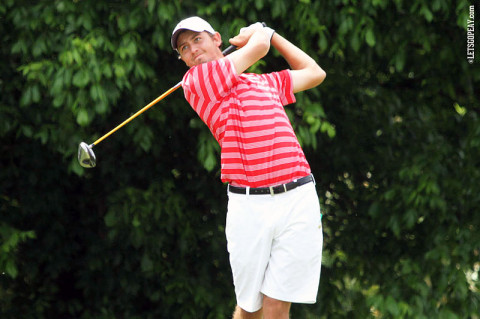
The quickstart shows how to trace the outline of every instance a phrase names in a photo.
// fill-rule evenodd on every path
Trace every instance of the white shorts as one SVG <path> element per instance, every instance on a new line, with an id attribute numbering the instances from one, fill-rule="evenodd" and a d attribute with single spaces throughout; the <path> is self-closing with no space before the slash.
<path id="1" fill-rule="evenodd" d="M 279 300 L 298 303 L 315 303 L 320 279 L 323 239 L 320 209 L 319 203 L 314 183 L 311 182 L 284 193 L 273 195 L 249 195 L 229 193 L 228 209 L 226 225 L 227 244 L 233 275 L 237 304 L 245 311 L 254 312 L 262 308 L 263 295 Z"/>

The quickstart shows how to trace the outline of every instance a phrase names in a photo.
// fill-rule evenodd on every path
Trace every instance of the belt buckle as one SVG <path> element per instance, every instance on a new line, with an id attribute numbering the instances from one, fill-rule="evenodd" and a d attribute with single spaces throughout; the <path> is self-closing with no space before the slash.
<path id="1" fill-rule="evenodd" d="M 269 186 L 270 194 L 272 196 L 274 196 L 275 193 L 273 189 L 273 186 Z"/>

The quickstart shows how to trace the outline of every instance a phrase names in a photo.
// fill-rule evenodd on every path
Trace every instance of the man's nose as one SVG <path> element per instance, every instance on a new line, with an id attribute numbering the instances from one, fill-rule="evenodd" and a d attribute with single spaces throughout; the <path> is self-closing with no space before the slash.
<path id="1" fill-rule="evenodd" d="M 192 43 L 190 47 L 191 48 L 191 52 L 194 53 L 199 49 L 197 44 Z"/>

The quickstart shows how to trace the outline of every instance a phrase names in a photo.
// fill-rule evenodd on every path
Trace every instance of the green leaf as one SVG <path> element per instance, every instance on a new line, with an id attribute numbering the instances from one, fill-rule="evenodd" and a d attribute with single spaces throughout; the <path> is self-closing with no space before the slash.
<path id="1" fill-rule="evenodd" d="M 44 128 L 43 127 L 40 131 L 35 134 L 35 138 L 39 138 L 40 139 L 42 144 L 46 144 L 48 141 L 49 136 L 49 132 L 48 129 Z"/>
<path id="2" fill-rule="evenodd" d="M 365 36 L 366 41 L 369 46 L 371 47 L 375 46 L 375 44 L 376 42 L 374 33 L 372 29 L 367 29 Z"/>
<path id="3" fill-rule="evenodd" d="M 125 77 L 126 71 L 125 73 L 125 69 L 122 65 L 116 64 L 114 64 L 114 71 L 115 75 L 117 78 L 121 78 Z"/>
<path id="4" fill-rule="evenodd" d="M 395 55 L 395 67 L 400 73 L 403 69 L 405 64 L 405 51 L 401 50 Z"/>
<path id="5" fill-rule="evenodd" d="M 39 102 L 41 97 L 40 94 L 39 86 L 37 85 L 33 85 L 31 89 L 31 97 L 33 102 L 37 103 Z"/>
<path id="6" fill-rule="evenodd" d="M 455 110 L 459 115 L 463 117 L 467 113 L 467 109 L 466 108 L 461 106 L 456 102 L 455 101 L 454 106 Z"/>
<path id="7" fill-rule="evenodd" d="M 76 119 L 77 123 L 81 126 L 86 126 L 89 122 L 89 117 L 88 112 L 87 110 L 82 108 L 78 111 Z"/>
<path id="8" fill-rule="evenodd" d="M 257 10 L 261 10 L 262 9 L 264 5 L 263 0 L 255 0 L 255 7 Z"/>
<path id="9" fill-rule="evenodd" d="M 82 26 L 87 30 L 91 30 L 92 28 L 92 21 L 90 16 L 86 13 L 81 16 Z"/>
<path id="10" fill-rule="evenodd" d="M 329 125 L 327 129 L 327 134 L 329 137 L 329 138 L 333 139 L 336 135 L 336 130 L 334 126 L 330 125 Z"/>
<path id="11" fill-rule="evenodd" d="M 95 84 L 90 87 L 90 95 L 93 100 L 98 100 L 99 98 L 99 85 L 97 84 Z"/>
<path id="12" fill-rule="evenodd" d="M 368 209 L 368 214 L 374 218 L 378 217 L 381 213 L 380 204 L 377 202 L 373 202 L 370 206 L 369 211 Z"/>
<path id="13" fill-rule="evenodd" d="M 326 37 L 325 36 L 321 36 L 319 40 L 319 43 L 318 44 L 321 52 L 325 52 L 323 51 L 327 50 L 328 46 L 328 42 Z"/>
<path id="14" fill-rule="evenodd" d="M 153 270 L 154 268 L 154 264 L 150 257 L 145 253 L 146 254 L 143 254 L 141 261 L 141 268 L 143 272 L 149 272 Z"/>
<path id="15" fill-rule="evenodd" d="M 17 267 L 15 265 L 13 261 L 13 260 L 8 259 L 6 263 L 5 269 L 6 275 L 7 273 L 10 277 L 15 278 L 17 277 L 18 273 Z"/>
<path id="16" fill-rule="evenodd" d="M 26 41 L 19 40 L 12 46 L 11 51 L 12 54 L 20 54 L 18 53 L 24 54 L 26 53 L 28 49 L 27 48 L 27 44 L 24 42 Z"/>
<path id="17" fill-rule="evenodd" d="M 137 53 L 137 47 L 135 42 L 130 40 L 126 47 L 126 51 L 128 54 L 128 55 L 132 57 L 136 55 Z"/>
<path id="18" fill-rule="evenodd" d="M 433 14 L 430 10 L 427 5 L 423 5 L 420 11 L 424 16 L 425 18 L 428 22 L 432 22 L 433 18 Z"/>
<path id="19" fill-rule="evenodd" d="M 417 220 L 417 214 L 416 210 L 412 209 L 408 209 L 405 213 L 404 220 L 406 229 L 410 229 L 416 224 Z"/>
<path id="20" fill-rule="evenodd" d="M 65 93 L 63 92 L 58 94 L 57 94 L 54 96 L 53 105 L 55 108 L 59 108 L 60 107 L 64 104 L 65 98 Z"/>
<path id="21" fill-rule="evenodd" d="M 134 136 L 134 141 L 139 144 L 144 151 L 147 152 L 151 149 L 153 140 L 153 134 L 152 129 L 146 126 L 141 126 L 138 130 Z"/>
<path id="22" fill-rule="evenodd" d="M 394 317 L 398 317 L 399 315 L 399 308 L 396 301 L 390 296 L 389 295 L 385 301 L 385 305 L 388 312 Z"/>
<path id="23" fill-rule="evenodd" d="M 141 223 L 137 216 L 134 216 L 133 220 L 132 221 L 132 225 L 137 228 L 141 225 Z"/>
<path id="24" fill-rule="evenodd" d="M 439 313 L 439 319 L 459 319 L 460 317 L 450 310 L 448 309 L 442 309 Z"/>
<path id="25" fill-rule="evenodd" d="M 203 163 L 204 168 L 208 171 L 212 171 L 215 167 L 217 162 L 215 155 L 211 153 L 210 152 L 204 160 Z"/>
<path id="26" fill-rule="evenodd" d="M 105 224 L 108 227 L 113 227 L 115 226 L 117 222 L 117 218 L 115 213 L 112 211 L 111 211 L 107 213 L 104 218 Z"/>
<path id="27" fill-rule="evenodd" d="M 27 106 L 31 104 L 32 100 L 32 87 L 29 86 L 23 91 L 22 96 L 20 100 L 20 105 L 23 106 Z"/>
<path id="28" fill-rule="evenodd" d="M 77 71 L 74 76 L 73 79 L 73 84 L 78 87 L 81 88 L 85 87 L 90 81 L 90 75 L 88 71 L 89 70 L 82 69 L 78 71 Z"/>
<path id="29" fill-rule="evenodd" d="M 126 31 L 127 27 L 127 20 L 125 16 L 123 15 L 119 15 L 117 19 L 116 19 L 119 30 L 123 32 Z"/>
<path id="30" fill-rule="evenodd" d="M 95 111 L 100 114 L 105 114 L 108 110 L 108 105 L 105 100 L 106 99 L 101 99 L 95 103 Z"/>
<path id="31" fill-rule="evenodd" d="M 350 43 L 352 48 L 355 52 L 358 52 L 360 49 L 361 44 L 360 39 L 357 33 L 353 33 L 355 34 L 352 34 Z"/>
<path id="32" fill-rule="evenodd" d="M 102 71 L 103 75 L 107 78 L 111 78 L 113 73 L 112 74 L 112 69 L 109 64 L 104 63 L 102 66 Z"/>
<path id="33" fill-rule="evenodd" d="M 27 137 L 32 137 L 33 135 L 33 131 L 32 127 L 27 125 L 23 125 L 21 129 L 22 129 L 23 134 Z"/>

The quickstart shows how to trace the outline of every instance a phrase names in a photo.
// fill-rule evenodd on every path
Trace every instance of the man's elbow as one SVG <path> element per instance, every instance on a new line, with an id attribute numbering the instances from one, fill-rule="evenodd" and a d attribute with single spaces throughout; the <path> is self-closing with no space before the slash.
<path id="1" fill-rule="evenodd" d="M 319 85 L 324 81 L 326 77 L 326 73 L 320 66 L 316 65 L 316 69 L 314 73 L 315 75 L 314 82 L 314 86 L 318 86 Z"/>

